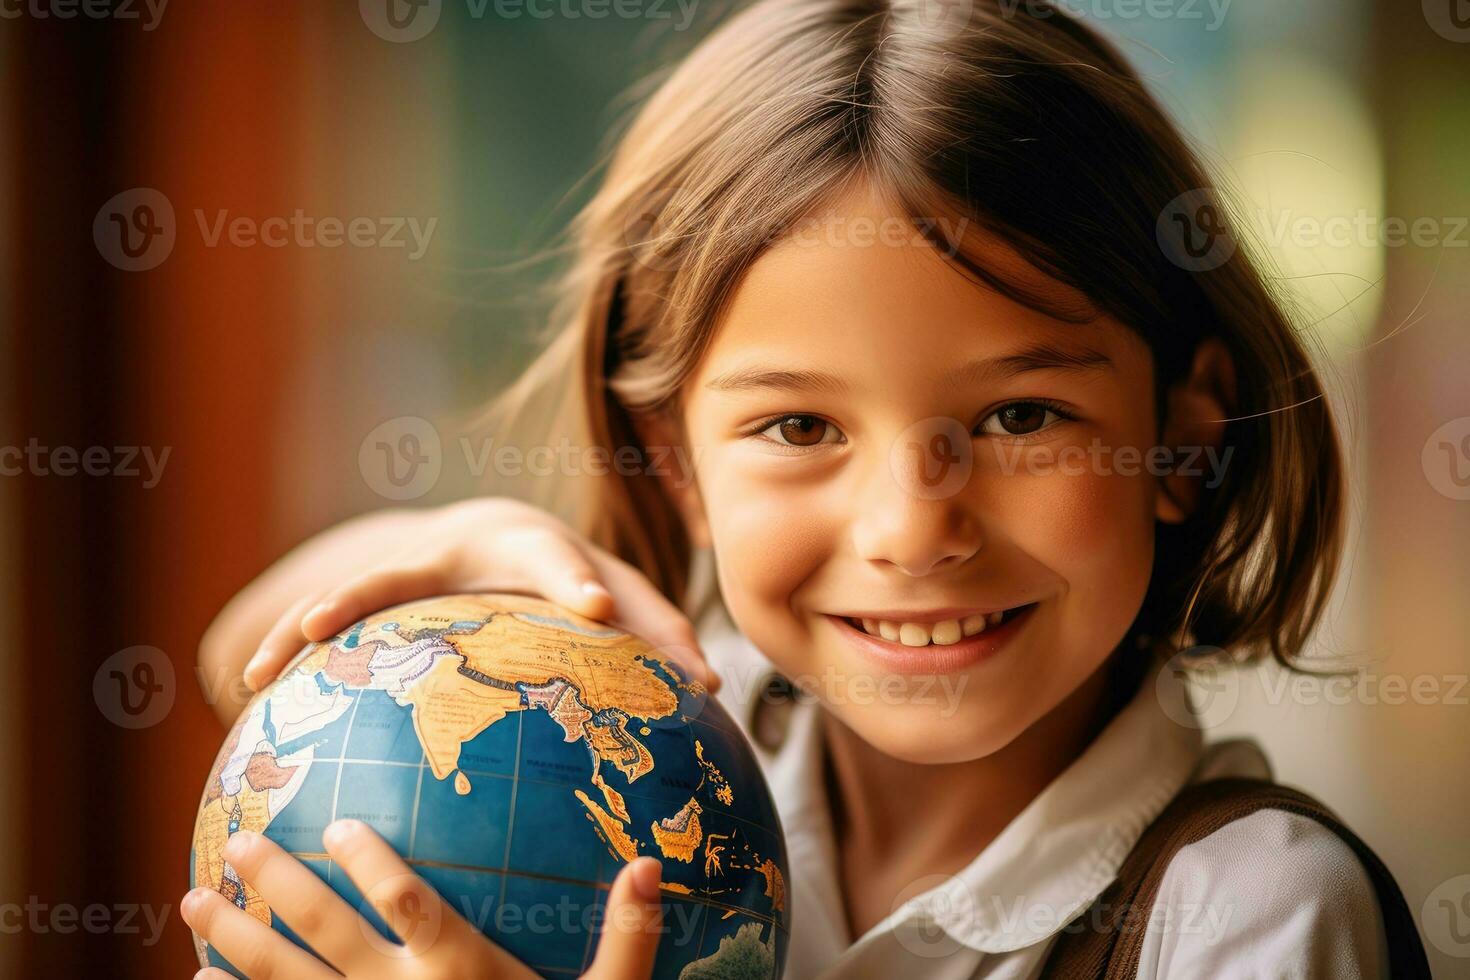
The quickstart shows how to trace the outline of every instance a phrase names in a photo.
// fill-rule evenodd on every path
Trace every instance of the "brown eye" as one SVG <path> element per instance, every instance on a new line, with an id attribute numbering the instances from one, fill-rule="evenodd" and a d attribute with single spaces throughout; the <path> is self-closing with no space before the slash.
<path id="1" fill-rule="evenodd" d="M 992 434 L 1011 435 L 1024 435 L 1034 433 L 1052 424 L 1062 416 L 1038 402 L 1014 402 L 1000 408 L 985 420 L 981 428 Z"/>
<path id="2" fill-rule="evenodd" d="M 837 430 L 829 423 L 817 417 L 808 415 L 791 415 L 778 420 L 762 432 L 778 443 L 795 447 L 808 447 L 818 445 L 825 441 L 836 441 L 824 438 L 829 432 L 835 434 Z"/>

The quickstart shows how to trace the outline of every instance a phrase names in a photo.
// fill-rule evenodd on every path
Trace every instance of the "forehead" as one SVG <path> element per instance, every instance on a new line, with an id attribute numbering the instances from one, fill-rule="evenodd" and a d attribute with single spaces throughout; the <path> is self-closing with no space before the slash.
<path id="1" fill-rule="evenodd" d="M 741 368 L 756 366 L 815 369 L 852 378 L 858 385 L 925 387 L 954 363 L 1002 357 L 1025 348 L 1048 347 L 1060 353 L 1101 353 L 1124 370 L 1148 354 L 1145 344 L 1132 331 L 1103 316 L 1081 323 L 1063 321 L 1006 297 L 973 279 L 914 227 L 913 218 L 864 191 L 846 196 L 813 216 L 757 258 L 734 292 L 693 380 L 692 391 Z M 950 230 L 964 235 L 966 254 L 989 269 L 1064 307 L 1088 309 L 1084 296 L 1040 274 L 1003 243 L 951 218 Z"/>

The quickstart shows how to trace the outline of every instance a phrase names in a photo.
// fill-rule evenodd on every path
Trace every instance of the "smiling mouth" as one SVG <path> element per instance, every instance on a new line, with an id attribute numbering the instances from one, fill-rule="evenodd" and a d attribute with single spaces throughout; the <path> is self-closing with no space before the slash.
<path id="1" fill-rule="evenodd" d="M 843 616 L 839 618 L 855 629 L 873 637 L 911 647 L 946 646 L 1000 627 L 1036 604 L 1036 602 L 1000 611 L 929 623 L 904 622 Z"/>

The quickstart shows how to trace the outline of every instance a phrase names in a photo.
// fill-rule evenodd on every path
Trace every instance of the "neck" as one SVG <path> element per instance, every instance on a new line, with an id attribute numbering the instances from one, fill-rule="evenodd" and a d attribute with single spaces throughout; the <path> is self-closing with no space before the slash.
<path id="1" fill-rule="evenodd" d="M 909 880 L 928 874 L 953 874 L 965 866 L 1060 773 L 1077 758 L 1116 711 L 1121 698 L 1110 697 L 1111 657 L 1064 701 L 1002 749 L 988 756 L 962 762 L 925 765 L 890 757 L 872 746 L 829 712 L 823 712 L 827 787 L 839 853 L 846 868 L 892 868 L 897 877 Z M 914 833 L 914 813 L 923 813 L 923 834 Z"/>

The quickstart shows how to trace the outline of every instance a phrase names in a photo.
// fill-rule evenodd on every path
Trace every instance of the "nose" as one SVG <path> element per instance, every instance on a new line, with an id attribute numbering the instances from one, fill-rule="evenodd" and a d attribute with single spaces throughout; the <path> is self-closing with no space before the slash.
<path id="1" fill-rule="evenodd" d="M 855 504 L 861 509 L 852 524 L 853 541 L 858 555 L 866 561 L 915 577 L 962 564 L 979 551 L 983 544 L 980 523 L 960 493 L 933 499 L 909 491 L 881 475 L 872 482 L 877 488 Z"/>

